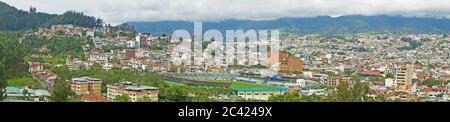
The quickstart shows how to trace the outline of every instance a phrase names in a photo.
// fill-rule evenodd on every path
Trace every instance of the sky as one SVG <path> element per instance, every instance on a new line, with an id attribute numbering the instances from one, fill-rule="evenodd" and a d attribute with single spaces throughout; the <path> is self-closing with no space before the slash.
<path id="1" fill-rule="evenodd" d="M 28 10 L 31 6 L 36 7 L 38 12 L 52 13 L 57 14 L 63 13 L 68 10 L 74 10 L 86 13 L 88 15 L 103 18 L 107 23 L 116 24 L 133 21 L 150 21 L 179 20 L 192 21 L 196 20 L 203 21 L 217 21 L 230 19 L 269 20 L 285 17 L 299 17 L 330 16 L 335 17 L 345 15 L 391 15 L 414 16 L 427 16 L 446 17 L 450 18 L 450 0 L 0 0 L 23 10 Z"/>

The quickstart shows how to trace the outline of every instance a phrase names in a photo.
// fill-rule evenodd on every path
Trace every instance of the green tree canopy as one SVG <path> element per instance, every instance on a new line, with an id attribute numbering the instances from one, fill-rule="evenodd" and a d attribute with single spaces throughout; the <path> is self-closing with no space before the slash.
<path id="1" fill-rule="evenodd" d="M 131 102 L 131 98 L 127 95 L 118 95 L 120 96 L 116 96 L 116 98 L 112 101 L 115 102 Z"/>
<path id="2" fill-rule="evenodd" d="M 70 85 L 65 81 L 61 80 L 57 80 L 54 86 L 52 94 L 50 97 L 50 100 L 54 102 L 67 102 L 71 100 L 71 96 L 72 97 L 75 95 L 73 91 L 71 89 Z"/>

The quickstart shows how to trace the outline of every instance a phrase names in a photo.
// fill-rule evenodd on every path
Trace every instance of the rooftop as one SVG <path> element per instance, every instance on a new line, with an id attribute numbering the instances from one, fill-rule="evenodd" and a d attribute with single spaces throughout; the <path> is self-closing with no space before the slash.
<path id="1" fill-rule="evenodd" d="M 148 86 L 140 85 L 136 83 L 128 81 L 123 81 L 125 82 L 115 83 L 112 85 L 117 86 L 118 86 L 123 88 L 127 90 L 139 91 L 144 90 L 157 90 L 160 88 L 156 87 L 152 87 Z"/>
<path id="2" fill-rule="evenodd" d="M 231 90 L 240 91 L 286 91 L 289 89 L 287 88 L 234 88 Z"/>
<path id="3" fill-rule="evenodd" d="M 88 81 L 101 81 L 101 79 L 88 77 L 81 77 L 79 78 L 73 78 L 72 81 L 79 81 L 83 82 Z"/>

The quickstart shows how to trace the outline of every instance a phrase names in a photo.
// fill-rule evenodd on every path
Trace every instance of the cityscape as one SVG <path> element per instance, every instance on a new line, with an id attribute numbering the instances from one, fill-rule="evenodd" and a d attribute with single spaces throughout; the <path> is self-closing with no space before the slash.
<path id="1" fill-rule="evenodd" d="M 138 26 L 155 25 L 159 22 L 134 22 L 112 25 L 97 17 L 89 16 L 82 12 L 70 11 L 59 15 L 37 12 L 39 8 L 31 7 L 27 10 L 21 10 L 0 1 L 0 22 L 9 24 L 0 24 L 0 98 L 2 102 L 450 102 L 450 18 L 439 19 L 398 17 L 420 24 L 391 25 L 394 27 L 379 27 L 381 25 L 362 31 L 352 26 L 354 30 L 343 31 L 341 26 L 333 27 L 317 24 L 317 31 L 309 32 L 300 32 L 301 28 L 285 25 L 282 20 L 264 21 L 241 21 L 209 23 L 203 23 L 203 30 L 217 29 L 221 32 L 242 29 L 244 33 L 253 28 L 257 30 L 280 30 L 278 39 L 272 41 L 277 41 L 280 47 L 270 46 L 264 51 L 262 45 L 254 46 L 260 52 L 256 53 L 249 51 L 251 46 L 241 46 L 245 53 L 229 53 L 211 45 L 224 42 L 223 36 L 206 41 L 208 32 L 198 47 L 204 50 L 201 54 L 205 60 L 199 63 L 195 62 L 194 55 L 183 55 L 186 62 L 176 63 L 173 58 L 185 53 L 197 52 L 187 46 L 178 46 L 182 43 L 191 40 L 184 38 L 174 38 L 174 29 L 184 29 L 188 32 L 195 28 L 182 28 L 194 26 L 194 22 L 187 22 L 187 26 L 173 22 L 161 22 L 159 26 L 143 27 Z M 227 46 L 225 50 L 239 50 L 237 45 Z M 226 62 L 232 56 L 236 57 L 229 62 L 239 62 L 231 64 L 218 62 Z M 213 49 L 209 53 L 213 58 L 205 56 L 208 49 Z M 239 28 L 234 28 L 234 25 L 222 26 L 223 23 L 234 24 Z M 242 38 L 244 42 L 252 37 L 248 36 Z M 244 56 L 256 56 L 258 60 L 249 58 Z M 326 21 L 339 21 L 338 17 Z M 440 22 L 444 27 L 433 25 Z M 376 31 L 378 27 L 388 29 Z M 275 37 L 275 33 L 269 33 L 270 37 Z M 314 18 L 314 22 L 324 18 Z M 368 24 L 360 28 L 372 26 Z M 414 31 L 419 27 L 421 31 Z M 184 52 L 179 48 L 186 48 Z M 276 22 L 283 24 L 272 24 Z"/>

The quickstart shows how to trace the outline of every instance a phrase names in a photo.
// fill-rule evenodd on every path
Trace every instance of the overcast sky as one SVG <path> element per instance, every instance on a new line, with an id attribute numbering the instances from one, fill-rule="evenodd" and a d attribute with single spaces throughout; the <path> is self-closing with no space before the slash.
<path id="1" fill-rule="evenodd" d="M 282 17 L 306 17 L 322 15 L 336 16 L 347 15 L 392 15 L 415 16 L 429 16 L 450 17 L 450 0 L 1 0 L 19 9 L 28 10 L 30 6 L 36 7 L 39 12 L 56 13 L 62 13 L 68 10 L 75 10 L 83 12 L 89 15 L 99 17 L 112 24 L 118 24 L 129 21 L 150 21 L 173 20 L 186 20 L 217 21 L 227 19 L 246 19 L 259 20 L 274 19 Z"/>

